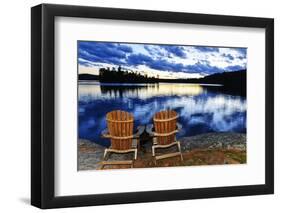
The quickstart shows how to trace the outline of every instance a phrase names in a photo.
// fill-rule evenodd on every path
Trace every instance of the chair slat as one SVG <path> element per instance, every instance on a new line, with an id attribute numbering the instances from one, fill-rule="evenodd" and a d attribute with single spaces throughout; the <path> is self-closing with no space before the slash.
<path id="1" fill-rule="evenodd" d="M 157 143 L 163 145 L 169 144 L 174 142 L 175 138 L 176 130 L 177 114 L 175 111 L 169 110 L 167 111 L 161 111 L 155 114 L 154 118 L 154 122 L 155 132 L 163 136 L 157 136 Z"/>
<path id="2" fill-rule="evenodd" d="M 109 133 L 111 137 L 111 146 L 113 149 L 122 150 L 130 149 L 132 147 L 133 129 L 133 118 L 132 114 L 129 113 L 124 111 L 117 110 L 109 113 L 106 116 Z"/>
<path id="3" fill-rule="evenodd" d="M 122 123 L 122 122 L 119 123 L 115 122 L 116 127 L 117 131 L 116 134 L 117 136 L 121 136 L 122 132 L 121 127 L 120 127 Z M 116 120 L 121 121 L 120 116 L 120 112 L 121 111 L 117 110 L 116 115 Z M 123 149 L 121 140 L 118 139 L 117 141 L 119 148 L 119 149 Z"/>

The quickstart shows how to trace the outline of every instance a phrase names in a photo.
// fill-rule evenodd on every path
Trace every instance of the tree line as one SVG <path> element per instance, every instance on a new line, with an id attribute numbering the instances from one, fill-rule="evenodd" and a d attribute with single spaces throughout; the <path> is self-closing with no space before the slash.
<path id="1" fill-rule="evenodd" d="M 100 68 L 99 71 L 99 81 L 102 82 L 110 82 L 129 83 L 155 83 L 160 81 L 157 78 L 153 77 L 149 77 L 146 75 L 142 75 L 139 73 L 133 72 L 129 72 L 125 70 L 124 69 L 123 71 L 121 66 L 118 66 L 117 70 L 114 66 L 111 70 L 108 66 L 108 68 Z"/>
<path id="2" fill-rule="evenodd" d="M 202 78 L 182 79 L 162 79 L 158 76 L 157 78 L 153 77 L 149 77 L 146 75 L 142 75 L 139 73 L 134 72 L 130 72 L 123 70 L 121 66 L 118 66 L 117 70 L 115 67 L 111 68 L 99 68 L 99 76 L 95 75 L 87 74 L 79 74 L 79 80 L 99 80 L 100 82 L 115 83 L 157 83 L 161 82 L 174 83 L 188 83 L 211 84 L 220 84 L 224 86 L 220 87 L 210 87 L 211 89 L 216 90 L 223 90 L 231 94 L 238 94 L 246 97 L 246 70 L 241 70 L 229 72 L 225 72 L 213 74 Z"/>

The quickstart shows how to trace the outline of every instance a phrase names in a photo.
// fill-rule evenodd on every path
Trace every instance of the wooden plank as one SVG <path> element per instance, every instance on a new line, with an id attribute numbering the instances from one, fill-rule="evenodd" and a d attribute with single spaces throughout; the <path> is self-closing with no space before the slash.
<path id="1" fill-rule="evenodd" d="M 160 126 L 160 133 L 163 133 L 164 131 L 164 123 L 160 121 L 159 120 Z M 160 120 L 163 120 L 164 116 L 164 112 L 160 112 Z M 162 145 L 163 143 L 164 145 L 164 137 L 159 137 Z"/>
<path id="2" fill-rule="evenodd" d="M 114 133 L 113 134 L 114 136 L 118 136 L 118 128 L 117 124 L 118 125 L 115 121 L 117 120 L 117 111 L 114 111 L 113 116 L 113 121 L 112 121 L 114 129 Z M 116 149 L 120 149 L 120 144 L 119 140 L 115 139 L 114 140 L 114 144 L 115 142 Z"/>
<path id="3" fill-rule="evenodd" d="M 105 165 L 124 165 L 131 164 L 134 162 L 131 160 L 125 160 L 123 161 L 104 161 L 100 162 L 100 164 Z"/>
<path id="4" fill-rule="evenodd" d="M 114 136 L 119 136 L 118 131 L 118 123 L 116 122 L 118 114 L 118 110 L 117 109 L 114 113 L 113 121 L 112 122 L 114 125 Z M 120 141 L 118 139 L 114 139 L 114 140 L 116 144 L 116 148 L 119 149 L 120 149 Z"/>
<path id="5" fill-rule="evenodd" d="M 123 123 L 122 121 L 122 125 L 121 127 L 122 131 L 122 136 L 126 136 L 130 135 L 128 133 L 127 123 L 125 121 L 130 119 L 127 119 L 127 115 L 128 113 L 123 111 L 121 115 Z M 127 139 L 123 141 L 125 142 L 123 143 L 130 144 L 130 139 Z M 128 148 L 128 145 L 127 146 Z"/>
<path id="6" fill-rule="evenodd" d="M 166 148 L 177 145 L 179 142 L 172 142 L 171 144 L 160 145 L 158 144 L 153 146 L 156 148 Z"/>
<path id="7" fill-rule="evenodd" d="M 173 127 L 172 126 L 173 120 L 169 121 L 167 121 L 168 125 L 167 123 L 168 127 L 167 133 L 168 132 L 172 132 L 173 131 Z M 167 142 L 168 144 L 172 142 L 171 137 L 173 136 L 171 135 L 167 137 Z M 168 111 L 168 115 L 167 118 L 172 117 L 172 112 L 170 111 Z"/>
<path id="8" fill-rule="evenodd" d="M 126 153 L 133 152 L 136 150 L 132 148 L 130 149 L 122 150 L 110 148 L 109 149 L 108 147 L 107 152 L 120 153 L 121 154 Z"/>
<path id="9" fill-rule="evenodd" d="M 127 123 L 123 123 L 123 126 L 124 130 L 123 131 L 124 135 L 129 136 L 130 134 L 129 129 Z M 129 139 L 125 140 L 125 141 L 127 148 L 132 147 L 131 143 L 131 139 Z M 126 120 L 130 120 L 126 117 L 129 116 L 129 113 L 126 113 L 126 115 L 124 115 L 124 121 Z"/>
<path id="10" fill-rule="evenodd" d="M 155 133 L 154 135 L 158 137 L 163 137 L 161 138 L 172 136 L 176 133 L 178 132 L 178 130 L 174 130 L 174 131 L 166 133 Z"/>
<path id="11" fill-rule="evenodd" d="M 156 160 L 159 160 L 172 157 L 179 156 L 181 155 L 181 152 L 174 152 L 176 153 L 171 153 L 160 155 L 155 157 Z"/>
<path id="12" fill-rule="evenodd" d="M 120 137 L 122 133 L 121 128 L 122 123 L 120 122 L 115 122 L 116 126 L 116 136 Z M 121 121 L 120 112 L 121 114 L 120 110 L 117 110 L 116 115 L 116 119 L 114 120 L 118 121 Z M 120 149 L 124 149 L 123 144 L 121 139 L 119 140 L 118 138 L 119 148 Z"/>

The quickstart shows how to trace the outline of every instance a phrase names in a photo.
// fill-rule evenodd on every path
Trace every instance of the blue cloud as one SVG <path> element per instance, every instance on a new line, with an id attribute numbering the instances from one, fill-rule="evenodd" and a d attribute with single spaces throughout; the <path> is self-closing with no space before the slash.
<path id="1" fill-rule="evenodd" d="M 132 48 L 128 46 L 119 44 L 116 44 L 104 42 L 79 42 L 78 45 L 79 50 L 78 54 L 79 56 L 78 57 L 89 61 L 103 63 L 117 64 L 116 63 L 124 64 L 121 59 L 126 58 L 127 54 L 132 53 Z"/>
<path id="2" fill-rule="evenodd" d="M 233 65 L 235 66 L 229 66 L 224 69 L 227 71 L 236 71 L 246 69 L 244 67 L 237 65 Z"/>
<path id="3" fill-rule="evenodd" d="M 186 58 L 186 53 L 184 52 L 184 48 L 180 46 L 174 46 L 170 45 L 168 46 L 160 46 L 163 48 L 167 51 L 172 55 L 174 55 L 181 58 Z"/>
<path id="4" fill-rule="evenodd" d="M 219 48 L 213 47 L 208 47 L 198 46 L 193 48 L 195 48 L 195 49 L 200 51 L 203 52 L 219 52 Z"/>
<path id="5" fill-rule="evenodd" d="M 142 54 L 131 54 L 127 59 L 127 64 L 133 66 L 141 65 L 145 65 L 153 69 L 165 71 L 172 71 L 176 72 L 183 71 L 187 71 L 187 67 L 180 63 L 171 63 L 164 59 L 153 59 L 149 56 Z"/>
<path id="6" fill-rule="evenodd" d="M 206 75 L 215 73 L 222 72 L 225 70 L 216 66 L 211 66 L 210 63 L 202 63 L 202 60 L 201 62 L 197 62 L 197 63 L 193 65 L 189 65 L 187 66 L 188 70 L 192 70 L 195 73 L 199 73 L 204 74 Z"/>
<path id="7" fill-rule="evenodd" d="M 203 60 L 193 65 L 184 65 L 181 63 L 173 63 L 163 59 L 158 60 L 154 60 L 150 57 L 146 55 L 140 54 L 133 54 L 128 57 L 127 64 L 133 66 L 141 65 L 145 65 L 153 69 L 165 71 L 182 72 L 192 73 L 211 74 L 217 72 L 223 72 L 224 70 L 215 66 L 211 66 L 208 60 Z"/>
<path id="8" fill-rule="evenodd" d="M 154 55 L 158 57 L 167 57 L 171 58 L 175 56 L 182 58 L 186 58 L 186 54 L 183 47 L 179 46 L 165 45 L 157 45 L 158 48 L 155 48 L 155 46 L 149 45 L 144 45 L 144 49 L 145 49 L 151 54 L 149 55 Z M 166 51 L 161 51 L 161 49 L 163 49 Z"/>
<path id="9" fill-rule="evenodd" d="M 156 48 L 154 47 L 156 46 L 148 45 L 143 45 L 144 49 L 148 51 L 147 52 L 151 55 L 155 55 L 156 54 L 162 56 L 166 56 Z"/>
<path id="10" fill-rule="evenodd" d="M 223 53 L 222 56 L 227 58 L 232 61 L 233 59 L 234 61 L 234 57 L 230 54 L 227 54 Z"/>
<path id="11" fill-rule="evenodd" d="M 219 72 L 240 70 L 246 68 L 238 65 L 227 66 L 227 68 L 212 66 L 210 61 L 206 56 L 204 60 L 200 60 L 196 63 L 192 65 L 188 65 L 170 60 L 168 59 L 175 57 L 186 58 L 186 52 L 182 46 L 160 45 L 152 45 L 138 44 L 148 52 L 148 54 L 136 52 L 139 48 L 136 48 L 130 44 L 113 43 L 105 42 L 88 42 L 80 41 L 78 44 L 78 54 L 79 64 L 85 66 L 92 66 L 96 63 L 102 63 L 116 65 L 122 65 L 135 68 L 139 65 L 144 65 L 152 69 L 155 69 L 161 71 L 184 72 L 189 73 L 198 73 L 206 75 Z M 229 64 L 235 59 L 233 55 L 229 54 L 214 54 L 219 51 L 219 48 L 213 47 L 205 47 L 199 46 L 194 48 L 203 54 L 206 52 L 213 52 L 214 56 L 226 58 Z M 243 60 L 246 56 L 247 48 L 236 48 L 240 55 L 236 58 Z"/>
<path id="12" fill-rule="evenodd" d="M 127 61 L 128 64 L 133 66 L 142 65 L 146 65 L 150 63 L 152 63 L 153 59 L 147 55 L 141 54 L 132 54 L 128 56 Z"/>
<path id="13" fill-rule="evenodd" d="M 93 65 L 92 64 L 86 61 L 79 60 L 79 64 L 85 66 L 85 67 L 89 67 Z"/>
<path id="14" fill-rule="evenodd" d="M 154 60 L 153 62 L 148 64 L 150 68 L 158 70 L 169 71 L 179 72 L 182 71 L 187 71 L 185 66 L 183 64 L 179 63 L 172 63 L 165 60 Z"/>
<path id="15" fill-rule="evenodd" d="M 124 45 L 119 44 L 117 45 L 117 49 L 118 49 L 126 53 L 132 53 L 133 51 L 131 47 Z"/>
<path id="16" fill-rule="evenodd" d="M 245 58 L 246 58 L 247 50 L 247 48 L 235 48 L 235 49 L 240 55 L 241 56 Z"/>

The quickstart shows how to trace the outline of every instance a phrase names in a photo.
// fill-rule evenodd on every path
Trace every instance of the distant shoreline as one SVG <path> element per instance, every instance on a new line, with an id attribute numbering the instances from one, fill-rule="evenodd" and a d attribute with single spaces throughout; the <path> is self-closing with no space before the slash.
<path id="1" fill-rule="evenodd" d="M 181 78 L 177 79 L 159 78 L 151 78 L 140 76 L 138 76 L 134 78 L 129 76 L 124 76 L 120 75 L 116 72 L 111 71 L 106 75 L 109 75 L 105 77 L 100 75 L 96 75 L 84 73 L 82 74 L 78 74 L 78 80 L 95 80 L 106 83 L 157 83 L 161 82 L 174 83 L 194 83 L 215 84 L 229 85 L 233 82 L 239 83 L 245 83 L 246 77 L 246 70 L 240 70 L 238 71 L 226 72 L 213 74 L 200 78 L 193 78 L 185 79 Z"/>
<path id="2" fill-rule="evenodd" d="M 118 72 L 112 72 L 114 71 L 107 72 L 108 77 L 103 76 L 88 74 L 79 74 L 78 79 L 80 81 L 94 81 L 92 80 L 98 81 L 101 83 L 115 83 L 124 84 L 128 83 L 131 84 L 135 84 L 166 83 L 176 83 L 195 84 L 199 84 L 208 86 L 213 85 L 222 85 L 220 89 L 222 92 L 242 96 L 246 96 L 247 81 L 246 76 L 246 70 L 241 70 L 237 71 L 218 73 L 206 76 L 202 78 L 184 79 L 171 79 L 151 78 L 147 78 L 138 76 L 134 78 L 127 76 L 118 76 Z M 214 89 L 217 87 L 213 87 Z"/>
<path id="3" fill-rule="evenodd" d="M 224 86 L 221 84 L 215 84 L 199 83 L 192 83 L 182 82 L 184 83 L 176 82 L 159 82 L 151 83 L 153 82 L 141 83 L 132 83 L 124 82 L 126 83 L 120 82 L 122 83 L 116 82 L 101 82 L 98 80 L 78 80 L 79 82 L 84 83 L 84 82 L 87 83 L 97 82 L 101 84 L 101 85 L 108 86 L 113 86 L 118 85 L 123 86 L 121 85 L 127 86 L 144 85 L 160 84 L 158 83 L 167 84 L 173 84 L 177 83 L 182 84 L 194 85 L 211 86 Z"/>

